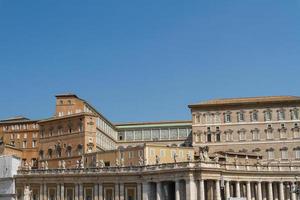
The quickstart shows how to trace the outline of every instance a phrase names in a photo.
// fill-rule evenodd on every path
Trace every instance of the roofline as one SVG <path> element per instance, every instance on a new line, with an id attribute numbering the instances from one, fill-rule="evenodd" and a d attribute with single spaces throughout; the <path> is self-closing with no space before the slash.
<path id="1" fill-rule="evenodd" d="M 42 123 L 46 122 L 59 120 L 64 119 L 71 118 L 71 117 L 86 116 L 95 116 L 95 115 L 90 113 L 84 112 L 80 113 L 79 113 L 68 115 L 63 116 L 59 117 L 53 117 L 37 121 L 39 122 L 37 123 Z"/>
<path id="2" fill-rule="evenodd" d="M 144 122 L 131 122 L 117 123 L 113 124 L 116 126 L 120 126 L 137 125 L 153 125 L 158 124 L 156 125 L 163 124 L 169 124 L 186 123 L 192 123 L 192 121 L 190 120 L 168 120 L 164 121 L 160 121 Z"/>
<path id="3" fill-rule="evenodd" d="M 68 93 L 64 94 L 58 94 L 54 96 L 56 97 L 73 97 L 78 98 L 78 96 L 72 93 Z"/>
<path id="4" fill-rule="evenodd" d="M 234 102 L 216 103 L 204 103 L 192 104 L 188 105 L 188 108 L 210 108 L 215 107 L 230 106 L 234 106 L 251 105 L 262 105 L 271 104 L 288 103 L 300 103 L 300 98 L 298 99 L 281 99 L 277 100 L 272 99 L 263 101 L 251 102 Z M 215 99 L 218 100 L 229 100 L 230 98 L 226 99 Z M 256 98 L 260 98 L 258 97 L 249 97 L 254 99 Z M 289 97 L 291 97 L 290 95 Z M 242 97 L 241 99 L 243 99 Z"/>

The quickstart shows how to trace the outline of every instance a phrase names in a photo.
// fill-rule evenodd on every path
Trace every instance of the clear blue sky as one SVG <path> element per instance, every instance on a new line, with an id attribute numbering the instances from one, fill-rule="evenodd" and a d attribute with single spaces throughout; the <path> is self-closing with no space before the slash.
<path id="1" fill-rule="evenodd" d="M 73 92 L 88 101 L 113 122 L 185 119 L 190 119 L 188 104 L 212 98 L 235 97 L 267 95 L 300 95 L 300 0 L 218 0 L 196 1 L 152 0 L 120 1 L 110 0 L 69 0 L 33 0 L 29 1 L 19 0 L 0 0 L 0 82 L 1 86 L 0 111 L 0 119 L 17 115 L 24 115 L 34 119 L 49 117 L 54 113 L 54 95 L 58 93 Z"/>

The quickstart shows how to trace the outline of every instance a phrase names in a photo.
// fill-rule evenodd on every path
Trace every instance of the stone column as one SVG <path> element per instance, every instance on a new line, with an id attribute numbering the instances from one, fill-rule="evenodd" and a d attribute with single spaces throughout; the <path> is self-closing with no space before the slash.
<path id="1" fill-rule="evenodd" d="M 39 200 L 43 200 L 43 184 L 40 184 L 39 196 Z M 17 193 L 17 192 L 18 191 L 14 192 Z"/>
<path id="2" fill-rule="evenodd" d="M 48 197 L 47 186 L 45 182 L 43 185 L 43 200 L 48 200 Z"/>
<path id="3" fill-rule="evenodd" d="M 150 184 L 147 182 L 143 182 L 142 185 L 143 195 L 142 193 L 143 197 L 142 199 L 145 200 L 149 200 L 150 188 Z"/>
<path id="4" fill-rule="evenodd" d="M 187 179 L 186 180 L 186 200 L 197 200 L 197 191 L 196 184 L 193 178 L 191 177 Z"/>
<path id="5" fill-rule="evenodd" d="M 266 189 L 266 184 L 264 183 L 262 183 L 262 196 L 263 200 L 267 200 Z"/>
<path id="6" fill-rule="evenodd" d="M 291 193 L 291 198 L 292 200 L 296 200 L 296 193 L 294 192 Z M 291 186 L 292 191 L 293 191 L 295 187 L 295 183 L 293 182 Z"/>
<path id="7" fill-rule="evenodd" d="M 124 183 L 120 183 L 120 200 L 124 200 L 125 198 L 125 190 Z"/>
<path id="8" fill-rule="evenodd" d="M 198 190 L 200 194 L 200 200 L 205 200 L 205 190 L 204 181 L 202 178 L 199 182 L 199 190 Z"/>
<path id="9" fill-rule="evenodd" d="M 286 194 L 286 200 L 291 200 L 291 196 L 290 189 L 286 184 L 285 190 Z M 290 183 L 286 183 L 288 184 Z M 290 186 L 291 185 L 289 185 L 289 186 Z"/>
<path id="10" fill-rule="evenodd" d="M 74 191 L 75 195 L 75 200 L 79 200 L 79 193 L 78 195 L 79 185 L 77 184 L 75 184 L 75 193 Z"/>
<path id="11" fill-rule="evenodd" d="M 217 200 L 221 200 L 221 194 L 220 185 L 220 181 L 218 180 L 216 180 L 215 183 L 216 199 Z"/>
<path id="12" fill-rule="evenodd" d="M 251 184 L 249 180 L 246 184 L 247 184 L 247 200 L 251 200 Z"/>
<path id="13" fill-rule="evenodd" d="M 79 200 L 84 200 L 83 193 L 83 185 L 81 182 L 79 185 Z"/>
<path id="14" fill-rule="evenodd" d="M 99 190 L 98 184 L 94 184 L 94 200 L 98 200 L 99 199 L 98 192 L 98 188 Z"/>
<path id="15" fill-rule="evenodd" d="M 113 200 L 119 200 L 119 184 L 117 183 L 115 183 L 115 199 Z"/>
<path id="16" fill-rule="evenodd" d="M 99 183 L 98 191 L 99 197 L 98 195 L 98 200 L 103 200 L 103 188 L 102 183 Z"/>
<path id="17" fill-rule="evenodd" d="M 64 192 L 65 194 L 64 188 L 64 184 L 61 184 L 60 191 L 60 199 L 62 200 L 66 199 L 65 198 Z"/>
<path id="18" fill-rule="evenodd" d="M 274 200 L 278 200 L 278 191 L 277 184 L 275 181 L 273 184 L 274 198 Z"/>
<path id="19" fill-rule="evenodd" d="M 240 182 L 238 181 L 236 181 L 236 197 L 239 197 L 237 198 L 241 197 L 240 188 Z"/>
<path id="20" fill-rule="evenodd" d="M 284 200 L 284 187 L 283 182 L 280 182 L 279 185 L 279 198 L 280 200 Z"/>
<path id="21" fill-rule="evenodd" d="M 142 192 L 141 189 L 142 191 L 141 184 L 142 183 L 137 183 L 137 200 L 142 200 Z"/>
<path id="22" fill-rule="evenodd" d="M 180 180 L 177 179 L 175 182 L 175 200 L 180 200 Z"/>
<path id="23" fill-rule="evenodd" d="M 257 196 L 258 200 L 263 200 L 262 197 L 262 183 L 261 182 L 257 182 Z"/>
<path id="24" fill-rule="evenodd" d="M 272 182 L 268 182 L 268 200 L 273 200 L 273 193 Z"/>
<path id="25" fill-rule="evenodd" d="M 156 182 L 156 200 L 162 200 L 162 186 L 161 182 Z"/>
<path id="26" fill-rule="evenodd" d="M 56 200 L 60 200 L 60 184 L 57 184 L 56 191 Z"/>
<path id="27" fill-rule="evenodd" d="M 230 183 L 231 182 L 227 181 L 225 183 L 225 192 L 226 200 L 229 198 L 230 198 Z"/>

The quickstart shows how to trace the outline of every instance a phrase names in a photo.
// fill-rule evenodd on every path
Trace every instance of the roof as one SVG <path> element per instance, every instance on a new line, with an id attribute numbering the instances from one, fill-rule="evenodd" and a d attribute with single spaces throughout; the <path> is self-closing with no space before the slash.
<path id="1" fill-rule="evenodd" d="M 61 93 L 63 94 L 58 94 L 54 96 L 57 97 L 73 97 L 78 98 L 77 95 L 76 95 L 72 93 Z"/>
<path id="2" fill-rule="evenodd" d="M 113 124 L 118 128 L 130 128 L 155 127 L 175 126 L 190 126 L 192 125 L 192 121 L 190 120 L 168 120 L 170 121 L 165 121 L 147 122 L 135 122 L 117 123 Z"/>
<path id="3" fill-rule="evenodd" d="M 252 97 L 232 98 L 228 98 L 214 99 L 194 104 L 190 104 L 189 107 L 189 108 L 198 107 L 206 107 L 215 106 L 234 105 L 239 105 L 256 104 L 273 103 L 292 102 L 300 102 L 300 97 L 298 96 L 260 96 L 256 97 Z"/>
<path id="4" fill-rule="evenodd" d="M 20 123 L 33 122 L 37 122 L 37 120 L 31 120 L 23 116 L 15 116 L 17 117 L 13 117 L 1 120 L 0 121 L 1 124 L 6 123 Z"/>
<path id="5" fill-rule="evenodd" d="M 80 112 L 82 113 L 77 113 L 63 116 L 59 117 L 56 117 L 56 116 L 44 119 L 38 121 L 38 123 L 42 123 L 45 122 L 58 120 L 65 119 L 72 117 L 85 116 L 96 116 L 93 114 L 85 112 Z"/>

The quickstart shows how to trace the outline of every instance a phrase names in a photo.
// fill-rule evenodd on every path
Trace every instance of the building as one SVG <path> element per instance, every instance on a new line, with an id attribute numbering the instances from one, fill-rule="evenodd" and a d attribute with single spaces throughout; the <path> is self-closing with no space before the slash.
<path id="1" fill-rule="evenodd" d="M 5 156 L 0 156 L 0 199 L 3 200 L 11 200 L 15 199 L 15 179 L 12 177 L 17 174 L 18 167 L 20 166 L 21 162 L 20 158 L 14 156 L 8 155 L 3 155 Z"/>
<path id="2" fill-rule="evenodd" d="M 15 177 L 17 196 L 21 200 L 24 196 L 24 188 L 30 188 L 33 195 L 33 200 L 171 200 L 221 200 L 233 197 L 239 198 L 244 197 L 248 200 L 296 200 L 299 190 L 300 165 L 299 160 L 300 156 L 299 129 L 298 131 L 300 97 L 286 96 L 221 99 L 217 99 L 189 105 L 192 120 L 176 121 L 120 123 L 113 123 L 106 118 L 89 103 L 73 94 L 62 94 L 56 96 L 56 113 L 48 119 L 41 119 L 36 122 L 38 129 L 38 145 L 34 148 L 38 155 L 38 170 L 28 166 L 23 166 Z M 13 146 L 8 146 L 10 140 L 5 139 L 3 143 L 3 151 L 17 153 L 23 149 Z"/>

